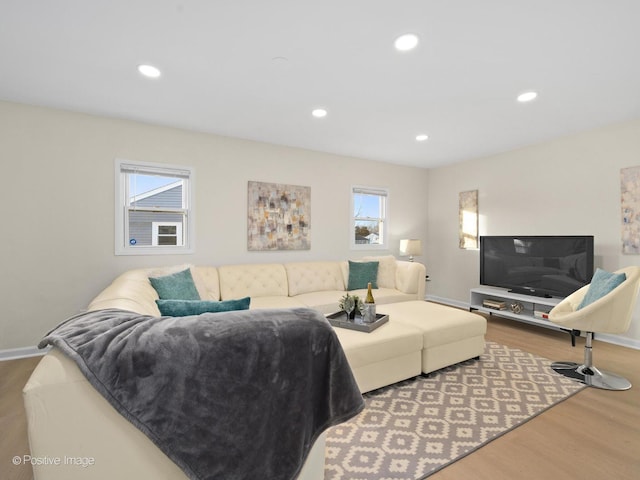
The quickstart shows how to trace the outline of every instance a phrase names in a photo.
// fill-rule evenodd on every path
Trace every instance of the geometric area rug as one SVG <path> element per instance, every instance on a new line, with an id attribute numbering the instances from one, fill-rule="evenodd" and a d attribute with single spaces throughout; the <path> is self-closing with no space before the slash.
<path id="1" fill-rule="evenodd" d="M 330 428 L 327 432 L 325 456 L 325 480 L 414 480 L 423 479 L 474 451 L 583 389 L 585 385 L 573 381 L 553 371 L 550 367 L 551 361 L 535 355 L 491 342 L 486 342 L 485 353 L 477 360 L 469 360 L 416 379 L 402 382 L 364 394 L 365 409 L 357 416 L 346 422 Z"/>

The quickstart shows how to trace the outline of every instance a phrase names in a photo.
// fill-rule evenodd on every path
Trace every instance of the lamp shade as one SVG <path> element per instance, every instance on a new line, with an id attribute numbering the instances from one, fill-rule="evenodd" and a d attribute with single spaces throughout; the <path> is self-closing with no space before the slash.
<path id="1" fill-rule="evenodd" d="M 422 249 L 421 240 L 417 239 L 401 239 L 400 242 L 400 256 L 410 256 L 411 258 L 415 255 L 422 255 Z"/>

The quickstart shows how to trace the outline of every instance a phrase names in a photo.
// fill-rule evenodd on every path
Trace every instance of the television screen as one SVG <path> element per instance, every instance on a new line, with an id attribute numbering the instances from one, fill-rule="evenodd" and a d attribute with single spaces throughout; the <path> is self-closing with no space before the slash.
<path id="1" fill-rule="evenodd" d="M 593 274 L 594 246 L 593 236 L 480 236 L 480 284 L 506 288 L 514 292 L 538 296 L 564 297 L 590 282 Z"/>

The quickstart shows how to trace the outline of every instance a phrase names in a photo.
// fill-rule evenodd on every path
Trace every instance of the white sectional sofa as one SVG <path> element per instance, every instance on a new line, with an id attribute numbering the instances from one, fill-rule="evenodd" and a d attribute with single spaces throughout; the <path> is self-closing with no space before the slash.
<path id="1" fill-rule="evenodd" d="M 379 263 L 377 280 L 378 288 L 373 291 L 379 313 L 390 313 L 390 322 L 369 334 L 337 328 L 337 333 L 360 389 L 364 393 L 423 373 L 427 373 L 464 360 L 478 356 L 483 352 L 486 323 L 484 317 L 461 310 L 424 301 L 426 268 L 421 263 L 398 261 L 392 256 L 363 257 L 362 261 L 375 261 Z M 227 300 L 251 296 L 251 309 L 307 307 L 318 310 L 325 314 L 337 313 L 339 300 L 347 291 L 349 272 L 349 261 L 325 261 L 276 264 L 251 264 L 214 266 L 190 266 L 197 290 L 202 300 Z M 185 269 L 187 264 L 173 267 L 132 270 L 122 274 L 90 303 L 89 310 L 119 308 L 156 316 L 161 315 L 155 302 L 158 296 L 149 280 L 150 276 L 162 276 Z M 348 292 L 364 298 L 366 290 L 355 290 Z"/>
<path id="2" fill-rule="evenodd" d="M 197 290 L 202 300 L 228 300 L 251 296 L 251 308 L 273 308 L 304 307 L 313 308 L 327 314 L 338 311 L 339 300 L 347 291 L 349 269 L 347 261 L 303 262 L 279 264 L 251 264 L 214 266 L 195 266 L 183 265 L 161 268 L 131 270 L 122 274 L 90 303 L 89 310 L 108 308 L 121 308 L 135 311 L 142 314 L 161 315 L 155 302 L 158 297 L 150 282 L 148 277 L 167 275 L 190 267 Z M 376 304 L 382 304 L 425 299 L 425 266 L 418 263 L 398 261 L 392 256 L 379 257 L 366 257 L 363 261 L 374 259 L 379 262 L 378 273 L 378 289 L 374 291 Z M 355 290 L 348 293 L 364 297 L 367 290 Z"/>
<path id="3" fill-rule="evenodd" d="M 389 314 L 390 321 L 370 333 L 339 328 L 335 330 L 362 393 L 478 356 L 483 353 L 486 321 L 482 316 L 462 310 L 425 302 L 425 267 L 418 263 L 398 261 L 392 256 L 363 258 L 379 262 L 377 282 L 379 288 L 374 291 L 378 312 Z M 115 445 L 112 453 L 123 460 L 117 467 L 103 464 L 105 476 L 91 478 L 121 478 L 144 470 L 147 463 L 153 464 L 154 478 L 185 479 L 181 472 L 162 464 L 172 462 L 141 435 L 136 436 L 136 455 L 132 458 L 126 456 L 124 450 L 131 449 L 131 436 L 119 443 L 118 434 L 131 434 L 131 426 L 122 418 L 122 429 L 113 427 L 114 415 L 105 411 L 111 408 L 88 384 L 82 388 L 70 387 L 81 380 L 75 365 L 54 349 L 39 365 L 25 388 L 25 398 L 32 449 L 44 455 L 51 445 L 74 450 L 73 438 L 87 438 L 88 430 L 109 432 L 108 443 Z M 328 314 L 338 311 L 339 300 L 347 291 L 349 265 L 347 261 L 325 261 L 276 264 L 258 264 L 214 266 L 190 266 L 195 285 L 202 300 L 227 300 L 250 296 L 252 309 L 302 307 L 312 308 Z M 155 301 L 159 297 L 149 281 L 150 276 L 162 276 L 188 268 L 181 265 L 172 267 L 132 270 L 124 273 L 117 278 L 90 303 L 88 310 L 116 308 L 154 316 L 161 315 Z M 54 418 L 48 420 L 41 415 L 46 401 L 52 401 L 61 412 L 77 418 L 81 411 L 83 421 L 77 424 L 78 432 L 68 432 L 62 445 Z M 323 479 L 324 436 L 316 442 L 299 479 Z M 36 469 L 36 479 L 74 478 L 63 472 L 49 469 L 45 475 L 37 475 L 41 469 Z M 108 448 L 100 438 L 91 444 L 97 449 Z M 364 297 L 365 289 L 349 292 Z M 112 424 L 107 428 L 103 428 L 104 421 Z"/>

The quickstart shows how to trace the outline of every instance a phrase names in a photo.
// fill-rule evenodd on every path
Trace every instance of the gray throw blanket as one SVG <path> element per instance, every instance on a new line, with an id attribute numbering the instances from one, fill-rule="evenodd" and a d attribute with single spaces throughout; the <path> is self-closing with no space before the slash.
<path id="1" fill-rule="evenodd" d="M 247 310 L 186 317 L 153 317 L 116 309 L 108 309 L 81 314 L 66 321 L 47 334 L 38 346 L 54 345 L 73 359 L 90 382 L 114 408 L 143 432 L 192 479 L 292 479 L 297 476 L 315 440 L 327 428 L 351 418 L 364 408 L 364 403 L 342 349 L 332 328 L 320 313 L 309 309 Z"/>

